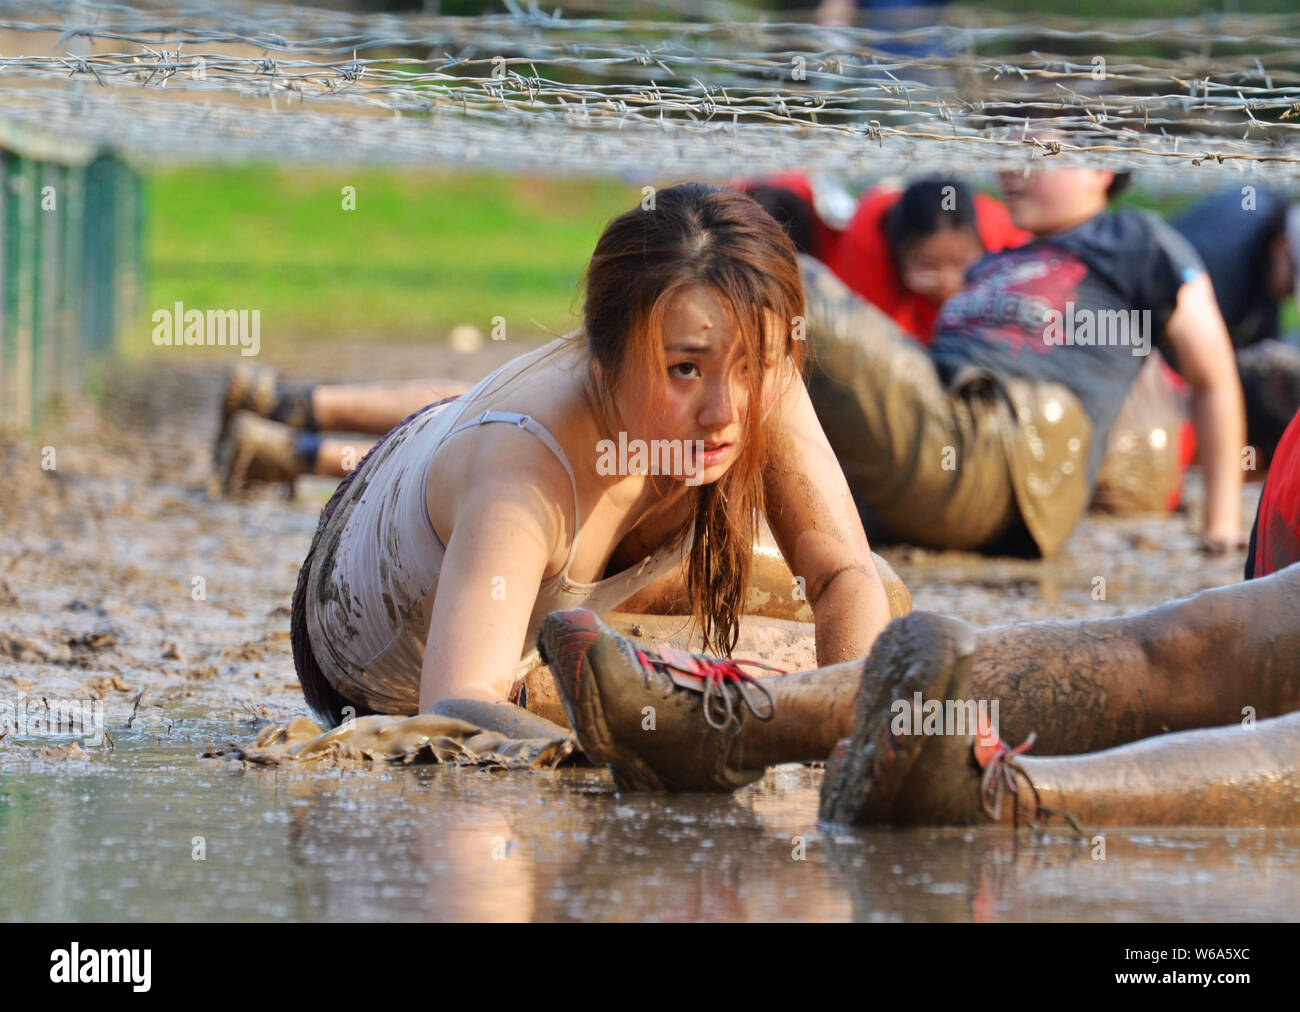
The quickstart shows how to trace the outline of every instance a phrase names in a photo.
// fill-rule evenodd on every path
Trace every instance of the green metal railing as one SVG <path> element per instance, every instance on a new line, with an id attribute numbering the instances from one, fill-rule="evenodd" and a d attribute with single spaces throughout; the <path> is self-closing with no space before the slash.
<path id="1" fill-rule="evenodd" d="M 113 154 L 16 131 L 0 121 L 0 428 L 28 428 L 38 424 L 43 410 L 55 399 L 77 394 L 88 364 L 111 354 L 117 335 L 135 318 L 143 292 L 143 197 L 141 175 Z"/>

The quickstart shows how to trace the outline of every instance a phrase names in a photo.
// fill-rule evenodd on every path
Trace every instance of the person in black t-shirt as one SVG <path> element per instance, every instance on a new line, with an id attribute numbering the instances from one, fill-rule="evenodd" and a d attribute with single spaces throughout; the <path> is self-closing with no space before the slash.
<path id="1" fill-rule="evenodd" d="M 1107 433 L 1149 352 L 1164 343 L 1163 328 L 1175 308 L 1180 288 L 1204 272 L 1200 259 L 1186 241 L 1151 213 L 1125 208 L 1110 214 L 1097 214 L 1077 226 L 999 255 L 985 257 L 968 271 L 964 290 L 943 304 L 931 353 L 942 380 L 949 381 L 971 365 L 986 368 L 999 375 L 1014 375 L 1063 383 L 1080 399 L 1096 430 L 1088 458 L 1088 476 L 1094 480 L 1106 447 L 1102 434 Z"/>
<path id="2" fill-rule="evenodd" d="M 1300 346 L 1279 339 L 1279 303 L 1295 291 L 1295 278 L 1300 269 L 1300 205 L 1289 208 L 1282 194 L 1261 184 L 1243 184 L 1214 194 L 1172 219 L 1171 224 L 1196 248 L 1208 270 L 1221 311 L 1234 344 L 1245 399 L 1248 441 L 1260 450 L 1260 466 L 1267 466 L 1286 426 L 1300 407 Z"/>
<path id="3" fill-rule="evenodd" d="M 814 261 L 803 259 L 813 403 L 848 478 L 869 533 L 932 546 L 1051 554 L 1061 546 L 1087 506 L 1111 425 L 1149 351 L 1165 347 L 1189 385 L 1207 488 L 1202 544 L 1217 553 L 1242 544 L 1240 496 L 1244 434 L 1242 396 L 1229 337 L 1201 260 L 1188 243 L 1153 214 L 1130 209 L 1107 213 L 1107 201 L 1127 180 L 1108 170 L 1065 168 L 999 177 L 1013 223 L 1036 234 L 1026 246 L 985 257 L 970 270 L 964 290 L 944 304 L 929 353 L 906 339 L 885 316 L 856 298 Z"/>
<path id="4" fill-rule="evenodd" d="M 1291 261 L 1287 230 L 1288 206 L 1282 194 L 1264 185 L 1247 184 L 1215 193 L 1170 219 L 1171 226 L 1184 236 L 1199 253 L 1209 273 L 1221 312 L 1235 346 L 1240 348 L 1279 336 L 1279 302 L 1293 292 L 1295 268 Z"/>

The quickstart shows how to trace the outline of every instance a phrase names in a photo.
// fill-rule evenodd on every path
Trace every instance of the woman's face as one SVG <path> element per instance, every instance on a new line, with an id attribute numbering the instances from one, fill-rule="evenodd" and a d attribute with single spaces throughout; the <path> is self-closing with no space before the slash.
<path id="1" fill-rule="evenodd" d="M 941 230 L 921 239 L 914 239 L 902 244 L 897 253 L 900 278 L 907 288 L 937 304 L 941 304 L 961 290 L 967 269 L 984 254 L 985 250 L 977 234 L 967 227 Z"/>
<path id="2" fill-rule="evenodd" d="M 668 414 L 645 438 L 680 440 L 684 474 L 691 484 L 711 483 L 722 477 L 737 458 L 743 436 L 749 397 L 747 367 L 743 359 L 743 344 L 724 304 L 710 288 L 699 285 L 677 291 L 666 307 L 662 337 L 667 374 L 665 378 Z M 764 376 L 762 410 L 765 416 L 774 404 L 779 387 L 779 358 L 774 358 Z"/>

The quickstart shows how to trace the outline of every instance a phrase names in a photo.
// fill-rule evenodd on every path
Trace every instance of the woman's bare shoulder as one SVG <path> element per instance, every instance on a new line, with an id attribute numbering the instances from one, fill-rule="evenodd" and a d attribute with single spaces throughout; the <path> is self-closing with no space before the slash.
<path id="1" fill-rule="evenodd" d="M 535 513 L 555 548 L 572 538 L 573 487 L 563 463 L 540 437 L 516 425 L 493 422 L 466 428 L 440 446 L 430 465 L 427 496 L 430 520 L 445 545 L 461 516 L 497 499 L 508 498 Z M 575 456 L 573 435 L 582 429 L 581 404 L 575 404 L 569 378 L 571 371 L 556 354 L 525 363 L 517 374 L 506 370 L 500 380 L 463 408 L 461 425 L 488 411 L 508 411 L 533 417 L 558 441 L 567 459 Z"/>

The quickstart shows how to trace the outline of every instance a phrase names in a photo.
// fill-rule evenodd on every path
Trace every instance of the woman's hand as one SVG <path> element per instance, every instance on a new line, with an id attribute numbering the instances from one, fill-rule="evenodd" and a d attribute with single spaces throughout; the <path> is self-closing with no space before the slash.
<path id="1" fill-rule="evenodd" d="M 1208 531 L 1201 535 L 1199 546 L 1201 553 L 1212 556 L 1221 556 L 1245 550 L 1249 544 L 1236 531 L 1228 532 L 1212 532 Z"/>

